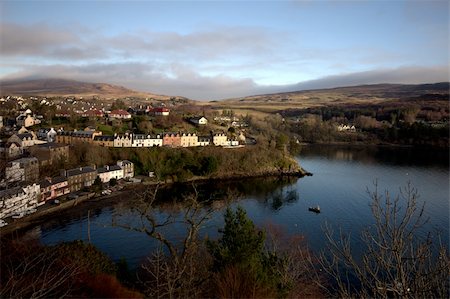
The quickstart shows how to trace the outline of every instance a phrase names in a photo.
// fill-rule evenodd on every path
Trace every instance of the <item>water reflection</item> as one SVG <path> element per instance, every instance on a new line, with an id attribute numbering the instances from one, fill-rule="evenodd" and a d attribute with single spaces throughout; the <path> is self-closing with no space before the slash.
<path id="1" fill-rule="evenodd" d="M 202 231 L 202 236 L 216 237 L 218 228 L 223 226 L 223 212 L 226 207 L 240 205 L 245 208 L 249 216 L 257 226 L 262 227 L 269 222 L 283 226 L 287 234 L 303 234 L 312 250 L 319 250 L 326 247 L 322 226 L 327 223 L 351 236 L 351 242 L 357 249 L 360 245 L 360 233 L 363 228 L 371 225 L 372 221 L 369 205 L 370 199 L 366 192 L 366 187 L 372 188 L 372 182 L 378 178 L 381 193 L 387 188 L 394 196 L 409 180 L 420 192 L 420 200 L 426 201 L 426 216 L 431 218 L 426 231 L 435 228 L 441 229 L 444 243 L 448 243 L 449 211 L 449 186 L 448 153 L 444 156 L 441 151 L 418 150 L 398 148 L 381 148 L 306 146 L 298 158 L 302 165 L 315 175 L 301 179 L 289 178 L 265 178 L 225 181 L 207 181 L 195 184 L 195 191 L 192 184 L 176 184 L 158 191 L 159 205 L 155 211 L 158 217 L 165 217 L 170 214 L 177 219 L 183 215 L 183 199 L 197 192 L 200 200 L 208 207 L 216 211 Z M 137 266 L 143 258 L 158 246 L 157 242 L 140 233 L 112 226 L 112 218 L 118 214 L 127 215 L 123 220 L 132 223 L 138 218 L 131 212 L 138 192 L 129 193 L 116 200 L 101 202 L 94 206 L 84 205 L 57 215 L 40 226 L 33 234 L 47 244 L 51 244 L 78 239 L 87 240 L 88 219 L 87 214 L 90 209 L 89 223 L 92 243 L 116 260 L 126 257 L 131 265 Z M 181 225 L 174 225 L 163 230 L 174 239 L 179 239 L 185 231 Z M 322 213 L 316 215 L 308 211 L 308 207 L 317 205 L 321 207 Z"/>
<path id="2" fill-rule="evenodd" d="M 444 149 L 428 148 L 420 149 L 408 147 L 388 147 L 366 146 L 334 145 L 326 146 L 312 145 L 302 146 L 300 158 L 321 157 L 329 160 L 356 161 L 370 164 L 379 163 L 388 165 L 405 166 L 411 165 L 418 166 L 433 166 L 449 168 L 449 154 L 448 149 Z"/>

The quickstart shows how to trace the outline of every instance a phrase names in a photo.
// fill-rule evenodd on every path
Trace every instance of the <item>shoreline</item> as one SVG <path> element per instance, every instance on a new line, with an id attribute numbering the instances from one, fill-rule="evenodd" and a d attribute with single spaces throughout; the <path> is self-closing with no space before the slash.
<path id="1" fill-rule="evenodd" d="M 268 177 L 295 177 L 299 178 L 307 176 L 312 176 L 312 173 L 304 170 L 300 167 L 297 171 L 270 171 L 251 174 L 232 174 L 228 176 L 204 177 L 194 177 L 182 182 L 175 182 L 171 180 L 161 181 L 147 181 L 136 183 L 130 183 L 124 186 L 123 190 L 118 190 L 111 194 L 107 195 L 98 195 L 92 192 L 88 192 L 76 199 L 63 202 L 56 206 L 47 206 L 51 203 L 46 203 L 45 208 L 23 218 L 14 220 L 4 227 L 0 228 L 0 238 L 10 236 L 16 232 L 22 231 L 30 227 L 44 222 L 57 213 L 62 213 L 75 210 L 84 211 L 109 203 L 113 203 L 122 197 L 126 193 L 138 189 L 142 189 L 148 186 L 159 185 L 163 187 L 169 187 L 176 183 L 187 183 L 200 182 L 229 181 L 239 179 L 248 179 Z"/>

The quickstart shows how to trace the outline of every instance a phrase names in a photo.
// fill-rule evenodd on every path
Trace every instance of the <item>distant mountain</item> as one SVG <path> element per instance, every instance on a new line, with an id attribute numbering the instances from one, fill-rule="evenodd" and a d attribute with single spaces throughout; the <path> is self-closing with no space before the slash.
<path id="1" fill-rule="evenodd" d="M 137 97 L 148 97 L 165 100 L 170 98 L 170 96 L 157 95 L 149 93 L 140 92 L 125 88 L 126 87 L 103 83 L 90 83 L 71 80 L 59 79 L 37 79 L 33 80 L 13 80 L 0 82 L 0 93 L 2 96 L 7 95 L 13 95 L 60 96 L 96 96 L 104 98 Z"/>
<path id="2" fill-rule="evenodd" d="M 289 109 L 301 109 L 314 107 L 343 105 L 347 106 L 356 105 L 369 105 L 387 103 L 394 103 L 411 104 L 424 105 L 422 101 L 440 101 L 439 106 L 448 106 L 450 82 L 440 82 L 442 83 L 424 84 L 380 84 L 353 86 L 324 89 L 306 90 L 258 95 L 224 100 L 214 102 L 214 107 L 225 109 L 239 109 L 243 111 L 249 111 L 274 112 Z"/>
<path id="3" fill-rule="evenodd" d="M 287 92 L 268 94 L 257 95 L 239 98 L 241 100 L 272 97 L 299 96 L 304 95 L 339 94 L 350 96 L 362 96 L 366 95 L 370 97 L 376 96 L 385 97 L 395 97 L 416 96 L 424 94 L 449 94 L 450 82 L 439 82 L 441 83 L 421 84 L 375 84 L 352 86 L 339 87 L 333 88 L 319 89 L 303 90 Z M 237 99 L 229 99 L 233 101 Z"/>

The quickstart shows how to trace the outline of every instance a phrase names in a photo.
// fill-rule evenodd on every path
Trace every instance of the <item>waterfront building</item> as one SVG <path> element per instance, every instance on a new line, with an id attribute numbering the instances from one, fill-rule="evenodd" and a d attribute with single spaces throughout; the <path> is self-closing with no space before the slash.
<path id="1" fill-rule="evenodd" d="M 40 182 L 40 202 L 43 202 L 55 199 L 63 195 L 69 194 L 70 190 L 67 178 L 62 176 L 58 176 L 51 178 L 46 178 Z"/>
<path id="2" fill-rule="evenodd" d="M 117 165 L 123 170 L 123 177 L 126 178 L 133 178 L 134 176 L 134 165 L 131 161 L 125 160 L 119 160 L 121 161 L 117 161 Z"/>
<path id="3" fill-rule="evenodd" d="M 67 178 L 69 187 L 71 192 L 75 192 L 80 190 L 84 187 L 91 187 L 94 182 L 97 176 L 97 171 L 94 167 L 88 166 L 86 167 L 81 167 L 73 169 L 67 170 L 62 170 L 61 175 Z"/>
<path id="4" fill-rule="evenodd" d="M 98 168 L 97 171 L 99 177 L 103 183 L 107 183 L 108 182 L 112 179 L 116 179 L 118 180 L 123 178 L 124 176 L 124 170 L 118 165 L 111 165 L 113 166 L 106 165 L 106 166 Z"/>

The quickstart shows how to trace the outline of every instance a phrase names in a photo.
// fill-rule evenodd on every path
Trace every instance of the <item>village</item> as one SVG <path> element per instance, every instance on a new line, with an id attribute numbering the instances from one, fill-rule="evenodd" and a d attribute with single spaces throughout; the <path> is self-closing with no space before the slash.
<path id="1" fill-rule="evenodd" d="M 1 166 L 0 193 L 0 226 L 6 226 L 8 222 L 32 214 L 45 205 L 58 205 L 61 201 L 74 200 L 83 191 L 96 191 L 98 195 L 106 195 L 130 182 L 136 182 L 134 164 L 128 160 L 118 160 L 115 165 L 82 165 L 69 169 L 60 169 L 59 175 L 50 177 L 42 173 L 47 167 L 69 159 L 70 150 L 82 144 L 111 148 L 145 148 L 162 147 L 177 148 L 213 146 L 227 148 L 235 148 L 242 147 L 249 142 L 242 131 L 237 132 L 233 129 L 239 125 L 236 117 L 231 118 L 227 116 L 215 117 L 216 122 L 228 121 L 233 132 L 207 130 L 208 119 L 204 116 L 192 116 L 186 119 L 192 128 L 187 132 L 163 132 L 161 128 L 155 133 L 138 133 L 128 130 L 122 133 L 106 134 L 94 126 L 88 126 L 81 129 L 65 130 L 64 125 L 70 126 L 70 117 L 74 118 L 73 111 L 66 113 L 58 104 L 53 117 L 67 120 L 59 124 L 58 128 L 48 127 L 49 119 L 32 111 L 26 101 L 20 97 L 12 98 L 8 97 L 6 101 L 3 97 L 0 102 L 15 101 L 19 106 L 18 116 L 12 117 L 9 111 L 9 117 L 0 116 L 0 127 L 3 139 L 0 145 Z M 167 118 L 171 110 L 166 107 L 139 106 L 135 108 L 109 110 L 96 106 L 89 105 L 88 109 L 78 110 L 74 109 L 80 119 L 90 119 L 96 122 L 109 121 L 112 128 L 117 128 L 133 119 L 142 115 L 150 115 L 156 118 Z M 40 100 L 40 106 L 53 106 L 57 105 L 45 100 Z M 35 101 L 36 97 L 27 101 Z"/>

